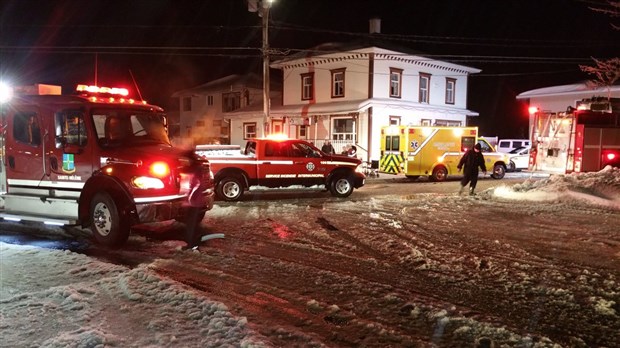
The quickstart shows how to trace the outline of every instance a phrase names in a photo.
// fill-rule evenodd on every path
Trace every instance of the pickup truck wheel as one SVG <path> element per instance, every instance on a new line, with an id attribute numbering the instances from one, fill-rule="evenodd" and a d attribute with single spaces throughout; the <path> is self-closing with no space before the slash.
<path id="1" fill-rule="evenodd" d="M 221 180 L 218 184 L 216 188 L 216 192 L 221 199 L 228 201 L 235 201 L 239 200 L 242 196 L 244 191 L 244 187 L 241 178 L 235 177 L 226 177 Z"/>
<path id="2" fill-rule="evenodd" d="M 433 171 L 431 177 L 430 176 L 431 181 L 437 182 L 441 182 L 446 180 L 447 176 L 448 173 L 446 168 L 442 166 L 437 166 Z"/>
<path id="3" fill-rule="evenodd" d="M 504 177 L 506 170 L 505 166 L 501 164 L 495 164 L 493 168 L 493 172 L 491 175 L 492 178 L 497 179 L 501 179 Z"/>
<path id="4" fill-rule="evenodd" d="M 352 193 L 354 188 L 353 183 L 350 177 L 346 176 L 339 176 L 333 179 L 330 186 L 330 191 L 332 196 L 339 197 L 348 197 Z"/>
<path id="5" fill-rule="evenodd" d="M 121 218 L 116 204 L 109 194 L 105 193 L 99 193 L 94 196 L 90 206 L 90 228 L 97 243 L 110 247 L 116 247 L 121 245 L 126 242 L 129 236 L 130 230 L 129 222 Z"/>

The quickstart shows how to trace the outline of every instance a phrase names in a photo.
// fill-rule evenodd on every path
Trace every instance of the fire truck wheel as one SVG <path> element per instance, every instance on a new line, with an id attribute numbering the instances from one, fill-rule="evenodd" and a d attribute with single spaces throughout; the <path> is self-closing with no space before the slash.
<path id="1" fill-rule="evenodd" d="M 244 191 L 244 187 L 241 178 L 237 177 L 226 177 L 221 180 L 217 185 L 216 190 L 217 195 L 221 198 L 226 201 L 235 201 L 239 200 L 242 196 Z"/>
<path id="2" fill-rule="evenodd" d="M 330 187 L 330 191 L 332 196 L 339 197 L 348 197 L 353 192 L 354 186 L 352 180 L 349 176 L 341 175 L 334 178 L 331 182 Z"/>
<path id="3" fill-rule="evenodd" d="M 430 176 L 431 181 L 440 182 L 445 181 L 447 177 L 447 170 L 446 168 L 442 166 L 437 166 L 433 171 L 431 177 Z"/>
<path id="4" fill-rule="evenodd" d="M 91 222 L 90 227 L 96 242 L 105 246 L 114 247 L 125 243 L 128 238 L 130 230 L 129 223 L 121 218 L 116 204 L 109 194 L 105 193 L 97 193 L 91 202 L 90 217 Z"/>
<path id="5" fill-rule="evenodd" d="M 497 179 L 501 179 L 504 177 L 506 170 L 505 166 L 501 164 L 495 164 L 493 168 L 493 172 L 491 175 L 492 178 Z"/>

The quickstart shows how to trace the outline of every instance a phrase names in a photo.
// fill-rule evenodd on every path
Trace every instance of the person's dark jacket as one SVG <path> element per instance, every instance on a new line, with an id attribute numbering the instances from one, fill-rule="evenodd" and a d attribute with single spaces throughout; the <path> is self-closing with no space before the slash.
<path id="1" fill-rule="evenodd" d="M 335 151 L 332 145 L 327 143 L 323 145 L 321 149 L 324 153 L 330 154 L 334 154 L 335 152 Z"/>
<path id="2" fill-rule="evenodd" d="M 463 167 L 464 173 L 471 173 L 477 175 L 479 167 L 483 172 L 486 172 L 485 160 L 481 151 L 477 152 L 472 148 L 466 152 L 460 160 L 457 167 L 460 171 Z"/>

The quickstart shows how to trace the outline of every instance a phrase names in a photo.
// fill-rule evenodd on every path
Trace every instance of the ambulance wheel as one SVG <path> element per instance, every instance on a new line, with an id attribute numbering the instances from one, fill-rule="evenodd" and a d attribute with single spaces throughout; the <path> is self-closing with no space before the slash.
<path id="1" fill-rule="evenodd" d="M 99 193 L 94 196 L 90 206 L 90 228 L 97 243 L 110 247 L 116 247 L 125 243 L 129 237 L 130 229 L 129 222 L 121 218 L 117 205 L 110 195 L 106 193 Z"/>
<path id="2" fill-rule="evenodd" d="M 353 192 L 354 186 L 352 181 L 350 177 L 345 175 L 341 175 L 335 177 L 330 184 L 330 192 L 332 196 L 339 197 L 348 197 Z"/>
<path id="3" fill-rule="evenodd" d="M 504 165 L 500 164 L 495 164 L 493 168 L 493 172 L 491 175 L 492 178 L 497 179 L 502 179 L 505 175 L 506 169 Z"/>
<path id="4" fill-rule="evenodd" d="M 430 176 L 431 181 L 440 182 L 445 181 L 447 177 L 447 170 L 446 168 L 442 166 L 437 166 L 433 171 L 431 177 Z"/>
<path id="5" fill-rule="evenodd" d="M 235 201 L 239 200 L 242 196 L 244 192 L 244 186 L 241 178 L 232 176 L 230 177 L 226 177 L 219 181 L 216 188 L 216 192 L 218 196 L 222 199 L 226 201 Z"/>

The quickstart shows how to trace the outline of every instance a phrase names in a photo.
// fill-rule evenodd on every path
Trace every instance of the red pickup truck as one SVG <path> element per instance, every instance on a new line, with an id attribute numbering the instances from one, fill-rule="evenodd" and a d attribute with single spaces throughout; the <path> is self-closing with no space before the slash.
<path id="1" fill-rule="evenodd" d="M 243 196 L 244 192 L 252 187 L 280 188 L 311 187 L 322 187 L 329 190 L 332 195 L 338 197 L 348 197 L 355 188 L 362 187 L 365 183 L 365 176 L 361 171 L 361 160 L 340 155 L 332 155 L 324 153 L 306 141 L 295 139 L 286 139 L 282 140 L 262 138 L 249 140 L 244 150 L 240 150 L 233 154 L 216 150 L 217 146 L 211 150 L 197 151 L 208 159 L 215 177 L 216 187 L 216 193 L 219 198 L 228 201 L 237 201 Z"/>

